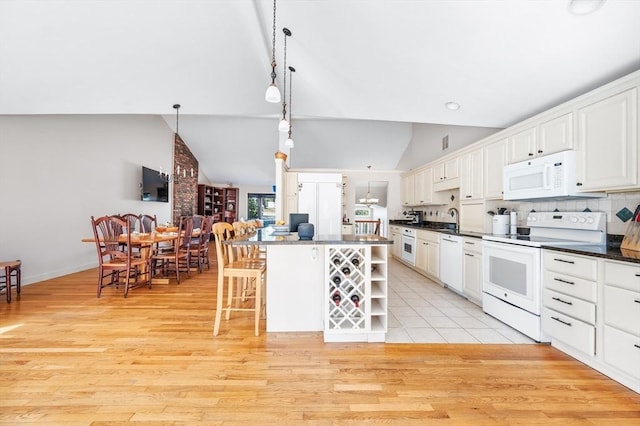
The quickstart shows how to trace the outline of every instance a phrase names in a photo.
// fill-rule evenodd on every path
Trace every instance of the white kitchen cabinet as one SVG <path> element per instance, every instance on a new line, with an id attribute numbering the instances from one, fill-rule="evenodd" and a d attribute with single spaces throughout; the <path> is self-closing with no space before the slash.
<path id="1" fill-rule="evenodd" d="M 427 274 L 428 252 L 428 241 L 418 237 L 416 240 L 416 262 L 415 267 L 422 272 Z"/>
<path id="2" fill-rule="evenodd" d="M 483 149 L 479 148 L 462 156 L 460 159 L 460 201 L 462 202 L 482 199 L 484 194 L 483 191 Z"/>
<path id="3" fill-rule="evenodd" d="M 324 300 L 324 342 L 356 341 L 384 342 L 387 328 L 387 245 L 339 245 L 325 247 L 326 266 Z"/>
<path id="4" fill-rule="evenodd" d="M 433 185 L 432 181 L 433 169 L 429 168 L 430 169 L 423 170 L 419 172 L 415 175 L 414 190 L 414 200 L 417 205 L 424 205 L 432 203 L 433 197 Z"/>
<path id="5" fill-rule="evenodd" d="M 577 175 L 577 182 L 580 191 L 604 190 L 613 190 L 638 187 L 638 121 L 637 88 L 632 88 L 579 109 L 578 108 L 577 149 L 578 154 Z"/>
<path id="6" fill-rule="evenodd" d="M 439 278 L 439 261 L 440 257 L 439 242 L 440 233 L 431 231 L 421 230 L 417 230 L 416 235 L 416 267 L 420 272 L 425 273 L 429 276 L 435 278 Z"/>
<path id="7" fill-rule="evenodd" d="M 390 237 L 393 242 L 391 255 L 397 259 L 401 259 L 402 251 L 402 228 L 394 225 L 389 225 L 389 231 Z"/>
<path id="8" fill-rule="evenodd" d="M 542 299 L 544 308 L 541 317 L 543 332 L 552 338 L 572 347 L 589 356 L 595 356 L 596 350 L 596 312 L 597 292 L 598 260 L 594 258 L 545 250 L 543 260 L 545 269 L 543 275 L 544 279 Z"/>
<path id="9" fill-rule="evenodd" d="M 537 156 L 551 154 L 557 152 L 574 149 L 573 124 L 573 113 L 568 113 L 543 122 L 539 126 L 539 136 L 536 149 Z"/>
<path id="10" fill-rule="evenodd" d="M 605 362 L 629 375 L 640 384 L 640 267 L 632 264 L 612 261 L 604 261 L 604 338 L 603 345 Z"/>
<path id="11" fill-rule="evenodd" d="M 432 179 L 434 190 L 437 191 L 458 188 L 460 184 L 460 172 L 459 157 L 457 157 L 437 164 L 433 166 L 433 179 Z"/>
<path id="12" fill-rule="evenodd" d="M 482 296 L 482 240 L 477 238 L 463 237 L 463 293 L 469 300 L 481 306 Z"/>
<path id="13" fill-rule="evenodd" d="M 403 206 L 415 206 L 415 174 L 405 175 L 402 179 L 403 191 Z"/>
<path id="14" fill-rule="evenodd" d="M 537 155 L 537 127 L 535 126 L 521 131 L 509 137 L 507 143 L 507 148 L 508 152 L 507 159 L 508 163 L 511 164 L 533 158 Z"/>
<path id="15" fill-rule="evenodd" d="M 503 169 L 506 163 L 506 147 L 507 139 L 505 138 L 490 144 L 484 147 L 484 171 L 483 175 L 484 191 L 484 199 L 503 199 Z"/>

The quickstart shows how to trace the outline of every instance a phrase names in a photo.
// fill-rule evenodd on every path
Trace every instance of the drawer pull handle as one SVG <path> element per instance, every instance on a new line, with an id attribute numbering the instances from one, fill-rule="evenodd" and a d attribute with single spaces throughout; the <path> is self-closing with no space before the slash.
<path id="1" fill-rule="evenodd" d="M 552 299 L 568 305 L 573 305 L 573 303 L 572 302 L 568 302 L 561 299 L 557 297 L 552 297 Z"/>
<path id="2" fill-rule="evenodd" d="M 573 261 L 563 260 L 565 259 L 554 258 L 555 261 L 557 261 L 570 264 L 575 264 L 575 262 Z"/>
<path id="3" fill-rule="evenodd" d="M 565 280 L 560 278 L 554 278 L 554 280 L 564 283 L 572 285 L 575 285 L 575 283 L 570 281 Z"/>
<path id="4" fill-rule="evenodd" d="M 634 344 L 635 347 L 639 349 L 640 349 L 640 345 L 636 344 Z"/>
<path id="5" fill-rule="evenodd" d="M 640 274 L 636 273 L 635 275 L 636 277 L 640 277 Z"/>
<path id="6" fill-rule="evenodd" d="M 556 317 L 551 317 L 552 319 L 557 321 L 563 324 L 568 326 L 572 326 L 573 325 L 569 322 L 566 322 Z"/>
<path id="7" fill-rule="evenodd" d="M 465 255 L 470 257 L 474 257 L 474 255 L 469 253 L 465 253 Z M 640 301 L 635 301 L 639 303 L 640 303 Z"/>
<path id="8" fill-rule="evenodd" d="M 640 303 L 640 300 L 636 299 L 634 299 L 635 304 L 636 303 Z"/>
<path id="9" fill-rule="evenodd" d="M 469 241 L 465 242 L 465 244 L 475 245 L 475 243 L 473 242 L 467 242 Z M 636 276 L 640 276 L 640 274 L 636 274 Z"/>

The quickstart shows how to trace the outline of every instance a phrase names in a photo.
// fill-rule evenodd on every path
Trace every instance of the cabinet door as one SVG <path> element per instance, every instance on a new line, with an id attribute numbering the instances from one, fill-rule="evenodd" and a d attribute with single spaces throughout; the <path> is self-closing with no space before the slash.
<path id="1" fill-rule="evenodd" d="M 392 232 L 391 237 L 393 241 L 393 245 L 392 252 L 393 256 L 399 259 L 401 258 L 402 250 L 402 234 L 400 233 L 393 233 Z"/>
<path id="2" fill-rule="evenodd" d="M 441 163 L 436 165 L 433 167 L 433 174 L 432 181 L 433 183 L 437 183 L 443 181 L 445 177 L 445 163 Z"/>
<path id="3" fill-rule="evenodd" d="M 573 113 L 569 113 L 540 124 L 539 129 L 539 137 L 536 154 L 539 155 L 545 155 L 566 150 L 573 149 L 574 145 L 573 140 Z"/>
<path id="4" fill-rule="evenodd" d="M 606 190 L 626 188 L 638 186 L 638 142 L 637 89 L 633 88 L 578 110 L 578 161 L 577 180 L 580 190 Z"/>
<path id="5" fill-rule="evenodd" d="M 445 172 L 444 177 L 446 180 L 451 179 L 457 178 L 460 176 L 459 165 L 459 157 L 452 159 L 444 163 L 444 170 Z"/>
<path id="6" fill-rule="evenodd" d="M 427 273 L 432 276 L 439 278 L 439 244 L 430 242 L 427 247 L 428 247 L 427 262 Z"/>
<path id="7" fill-rule="evenodd" d="M 427 272 L 428 248 L 428 242 L 421 239 L 417 239 L 416 256 L 416 268 L 424 272 Z"/>
<path id="8" fill-rule="evenodd" d="M 535 157 L 537 152 L 536 145 L 536 127 L 532 127 L 516 134 L 508 138 L 508 163 L 510 164 L 526 160 Z"/>
<path id="9" fill-rule="evenodd" d="M 425 177 L 424 170 L 414 175 L 414 201 L 416 205 L 424 205 L 426 202 L 424 187 L 424 175 Z"/>
<path id="10" fill-rule="evenodd" d="M 410 175 L 403 177 L 403 206 L 411 206 L 415 205 L 415 200 L 414 196 L 415 190 L 415 175 Z"/>
<path id="11" fill-rule="evenodd" d="M 481 148 L 470 153 L 466 154 L 460 158 L 461 179 L 460 184 L 460 193 L 461 201 L 470 200 L 474 200 L 483 198 L 483 151 Z"/>
<path id="12" fill-rule="evenodd" d="M 482 282 L 482 258 L 481 254 L 465 251 L 463 259 L 463 291 L 465 295 L 477 302 L 481 302 L 482 296 L 481 288 Z"/>
<path id="13" fill-rule="evenodd" d="M 485 199 L 502 199 L 503 195 L 503 169 L 506 162 L 506 138 L 484 147 L 484 195 Z"/>

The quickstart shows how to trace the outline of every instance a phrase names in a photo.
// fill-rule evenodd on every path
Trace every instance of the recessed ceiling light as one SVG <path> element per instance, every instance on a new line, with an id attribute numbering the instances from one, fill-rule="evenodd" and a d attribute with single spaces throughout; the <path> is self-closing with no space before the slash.
<path id="1" fill-rule="evenodd" d="M 577 16 L 587 15 L 594 12 L 600 8 L 603 4 L 605 0 L 571 0 L 568 7 L 570 13 Z"/>
<path id="2" fill-rule="evenodd" d="M 452 110 L 454 111 L 459 109 L 461 105 L 455 102 L 447 102 L 445 105 L 447 109 Z"/>

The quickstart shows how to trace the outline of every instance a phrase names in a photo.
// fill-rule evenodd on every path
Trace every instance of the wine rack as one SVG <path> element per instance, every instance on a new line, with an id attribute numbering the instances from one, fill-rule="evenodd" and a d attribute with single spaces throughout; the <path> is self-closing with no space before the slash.
<path id="1" fill-rule="evenodd" d="M 330 246 L 326 247 L 325 300 L 325 341 L 384 341 L 387 323 L 386 318 L 387 305 L 386 300 L 387 291 L 386 270 L 387 272 L 386 246 L 359 245 L 355 246 L 344 246 Z"/>

